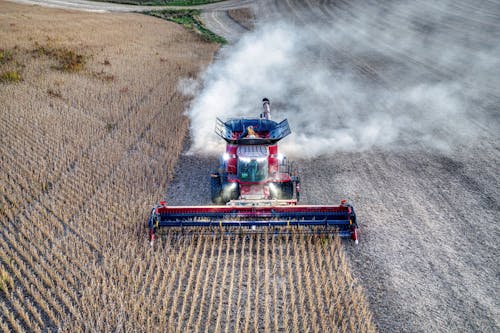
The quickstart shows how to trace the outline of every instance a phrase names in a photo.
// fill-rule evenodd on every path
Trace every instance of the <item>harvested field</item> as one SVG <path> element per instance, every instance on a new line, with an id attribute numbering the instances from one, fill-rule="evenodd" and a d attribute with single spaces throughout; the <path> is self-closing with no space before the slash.
<path id="1" fill-rule="evenodd" d="M 21 79 L 0 83 L 0 332 L 69 331 L 227 331 L 373 331 L 374 327 L 363 292 L 351 275 L 338 242 L 328 238 L 274 238 L 270 236 L 160 238 L 154 250 L 148 246 L 143 225 L 151 205 L 162 198 L 171 179 L 187 132 L 188 122 L 183 114 L 188 100 L 176 91 L 178 78 L 195 77 L 211 61 L 217 45 L 204 42 L 175 24 L 139 14 L 93 14 L 26 6 L 0 2 L 1 71 L 17 71 Z"/>
<path id="2" fill-rule="evenodd" d="M 255 27 L 255 21 L 256 19 L 254 14 L 251 8 L 239 8 L 235 9 L 232 9 L 227 11 L 229 17 L 241 25 L 248 30 L 253 30 Z"/>

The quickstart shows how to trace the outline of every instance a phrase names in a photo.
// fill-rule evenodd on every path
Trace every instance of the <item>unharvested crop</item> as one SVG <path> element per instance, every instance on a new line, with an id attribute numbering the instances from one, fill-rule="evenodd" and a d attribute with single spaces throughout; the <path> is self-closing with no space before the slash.
<path id="1" fill-rule="evenodd" d="M 0 294 L 4 293 L 4 295 L 8 296 L 9 292 L 13 287 L 14 285 L 12 277 L 8 274 L 6 270 L 0 268 Z"/>
<path id="2" fill-rule="evenodd" d="M 13 61 L 13 55 L 11 51 L 10 50 L 6 50 L 0 49 L 0 65 L 2 65 L 11 61 L 12 59 Z"/>
<path id="3" fill-rule="evenodd" d="M 11 71 L 6 71 L 0 74 L 0 82 L 7 83 L 13 83 L 18 82 L 22 80 L 20 73 L 16 70 L 9 70 Z"/>
<path id="4" fill-rule="evenodd" d="M 176 89 L 179 77 L 195 77 L 211 60 L 218 45 L 204 42 L 176 25 L 139 14 L 99 15 L 30 7 L 0 2 L 0 12 L 9 14 L 0 19 L 0 39 L 10 48 L 19 45 L 14 58 L 25 64 L 25 80 L 0 90 L 0 208 L 0 259 L 8 293 L 0 293 L 0 331 L 13 332 L 69 331 L 200 331 L 205 329 L 226 332 L 252 330 L 373 331 L 373 324 L 362 292 L 350 274 L 339 243 L 329 238 L 254 236 L 228 238 L 224 235 L 187 237 L 161 236 L 154 249 L 149 248 L 143 225 L 151 205 L 163 196 L 170 181 L 188 129 L 188 122 L 183 113 L 189 100 Z M 69 50 L 88 56 L 83 70 L 69 73 L 51 69 L 49 55 L 33 56 L 33 42 L 45 43 L 50 38 L 51 50 Z M 113 75 L 113 80 L 107 81 L 88 74 L 102 72 Z M 5 17 L 16 17 L 14 27 Z M 71 37 L 78 33 L 78 42 Z"/>
<path id="5" fill-rule="evenodd" d="M 32 52 L 36 55 L 40 56 L 42 55 L 47 56 L 57 61 L 53 68 L 63 71 L 72 72 L 77 72 L 83 69 L 87 61 L 85 56 L 76 52 L 71 49 L 63 47 L 55 47 L 48 45 L 41 45 L 36 41 L 34 50 Z"/>
<path id="6" fill-rule="evenodd" d="M 15 49 L 0 49 L 0 82 L 5 84 L 10 83 L 16 83 L 22 81 L 22 77 L 21 72 L 23 65 L 19 63 L 19 62 L 15 60 Z"/>

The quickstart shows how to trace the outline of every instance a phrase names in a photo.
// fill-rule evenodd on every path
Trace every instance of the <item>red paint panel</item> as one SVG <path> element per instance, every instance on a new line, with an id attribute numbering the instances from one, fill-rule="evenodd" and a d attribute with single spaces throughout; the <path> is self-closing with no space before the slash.
<path id="1" fill-rule="evenodd" d="M 276 145 L 272 145 L 268 147 L 269 149 L 269 174 L 273 175 L 279 171 L 279 161 L 277 157 L 278 151 L 278 146 Z"/>
<path id="2" fill-rule="evenodd" d="M 237 172 L 237 155 L 236 157 L 237 149 L 238 145 L 227 144 L 226 149 L 226 154 L 228 154 L 229 158 L 227 161 L 227 170 L 226 168 L 227 173 L 232 174 L 236 174 Z"/>

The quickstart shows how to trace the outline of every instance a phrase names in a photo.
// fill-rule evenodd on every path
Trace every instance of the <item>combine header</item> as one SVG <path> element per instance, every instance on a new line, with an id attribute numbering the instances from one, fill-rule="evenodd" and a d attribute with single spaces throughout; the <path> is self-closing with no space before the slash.
<path id="1" fill-rule="evenodd" d="M 164 227 L 183 232 L 189 229 L 212 231 L 219 230 L 226 231 L 247 229 L 252 230 L 262 227 L 270 228 L 275 233 L 293 232 L 326 233 L 336 232 L 342 237 L 352 238 L 357 244 L 357 228 L 356 217 L 353 207 L 344 200 L 338 205 L 297 205 L 300 198 L 300 179 L 296 165 L 279 152 L 277 142 L 291 133 L 287 119 L 277 123 L 271 119 L 269 99 L 264 98 L 263 103 L 264 110 L 259 118 L 246 119 L 230 119 L 225 122 L 217 118 L 216 133 L 226 141 L 226 151 L 222 156 L 219 168 L 211 174 L 210 183 L 211 198 L 215 206 L 168 206 L 165 202 L 161 202 L 153 208 L 148 220 L 149 238 L 152 244 L 157 230 Z"/>

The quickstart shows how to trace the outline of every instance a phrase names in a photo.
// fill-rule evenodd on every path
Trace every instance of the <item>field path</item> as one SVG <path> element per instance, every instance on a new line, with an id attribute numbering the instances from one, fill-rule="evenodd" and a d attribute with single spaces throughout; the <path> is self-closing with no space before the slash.
<path id="1" fill-rule="evenodd" d="M 193 8 L 198 8 L 202 10 L 201 18 L 209 28 L 209 29 L 222 36 L 231 43 L 235 43 L 246 30 L 239 24 L 229 17 L 228 10 L 250 7 L 255 7 L 255 0 L 229 0 L 205 5 L 193 6 Z M 58 0 L 10 0 L 20 3 L 45 6 L 55 8 L 89 11 L 90 12 L 137 12 L 162 9 L 168 8 L 173 9 L 180 9 L 191 8 L 185 6 L 181 7 L 171 6 L 140 6 L 112 3 L 88 1 L 84 0 L 74 0 L 70 1 Z"/>

